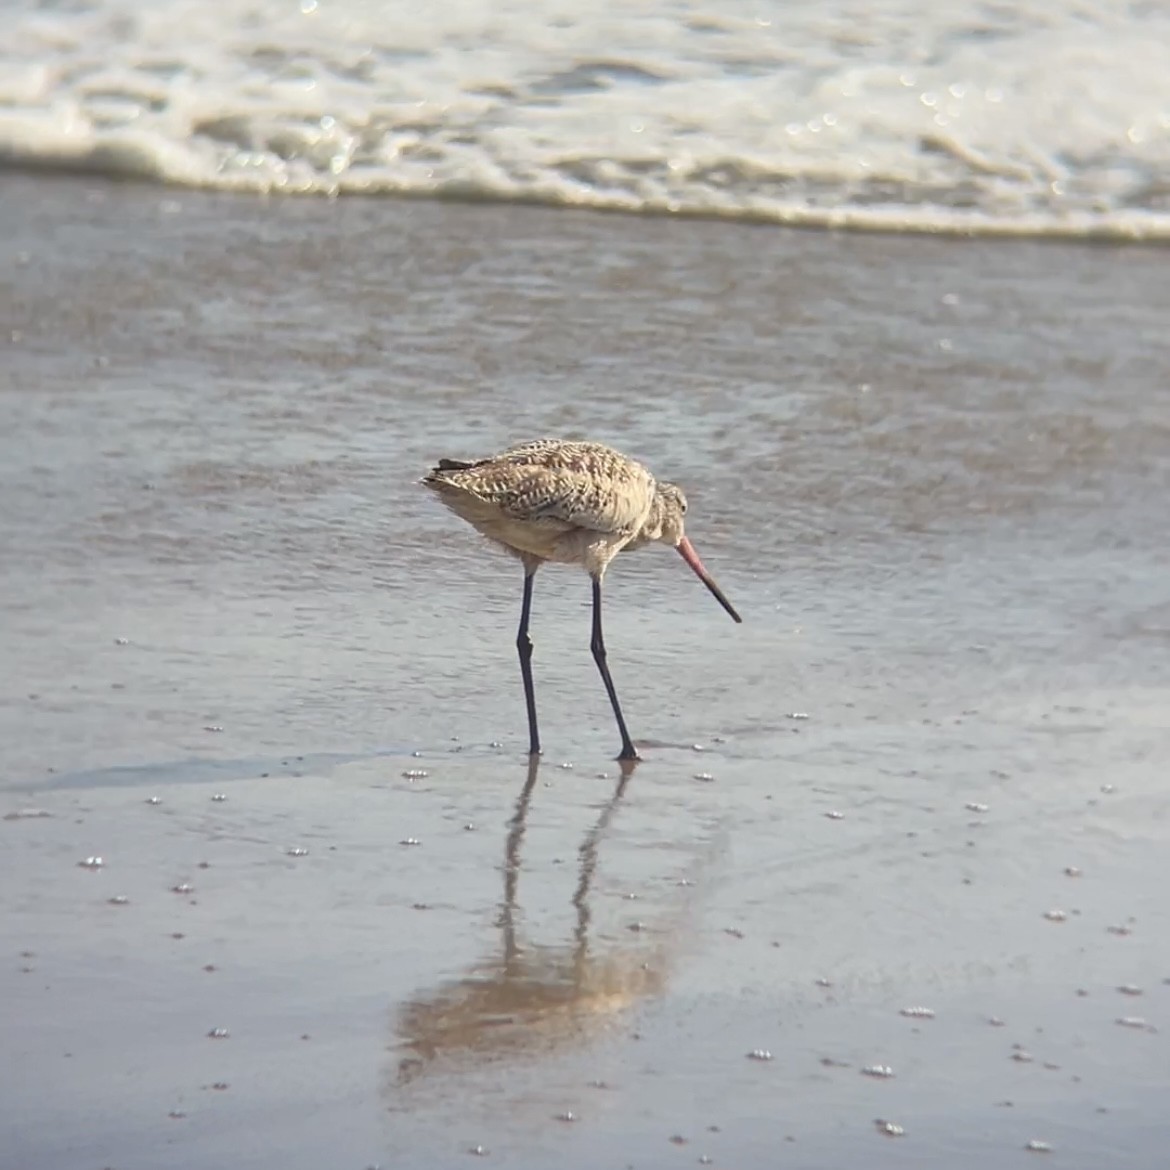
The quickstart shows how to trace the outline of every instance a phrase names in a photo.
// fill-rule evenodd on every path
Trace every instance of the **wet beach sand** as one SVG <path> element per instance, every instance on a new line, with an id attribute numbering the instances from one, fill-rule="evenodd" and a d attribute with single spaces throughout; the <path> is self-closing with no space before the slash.
<path id="1" fill-rule="evenodd" d="M 0 185 L 0 980 L 0 1163 L 27 1170 L 405 1166 L 620 1167 L 1052 1166 L 1141 1170 L 1165 1165 L 1170 1085 L 1170 508 L 1170 275 L 1164 249 L 878 237 L 427 202 L 260 200 L 7 175 Z M 545 760 L 530 770 L 514 644 L 522 578 L 416 484 L 430 462 L 548 433 L 609 440 L 688 489 L 690 537 L 745 620 L 735 627 L 669 549 L 620 556 L 606 582 L 609 661 L 643 762 L 623 777 L 611 715 L 589 654 L 588 580 L 571 569 L 540 573 L 532 621 Z"/>

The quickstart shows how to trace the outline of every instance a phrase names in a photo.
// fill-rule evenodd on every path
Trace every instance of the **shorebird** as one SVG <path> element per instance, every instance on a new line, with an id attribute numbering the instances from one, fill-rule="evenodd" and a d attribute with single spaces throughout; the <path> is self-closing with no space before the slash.
<path id="1" fill-rule="evenodd" d="M 639 759 L 628 731 L 608 667 L 602 629 L 602 579 L 616 554 L 659 540 L 674 547 L 737 624 L 742 620 L 704 566 L 684 532 L 685 496 L 677 485 L 657 481 L 642 464 L 601 443 L 543 438 L 513 446 L 498 454 L 474 460 L 440 459 L 423 481 L 450 510 L 522 562 L 525 576 L 517 642 L 526 701 L 531 757 L 541 753 L 531 666 L 533 647 L 528 631 L 535 571 L 546 562 L 582 565 L 592 579 L 592 653 L 614 712 L 622 742 L 619 760 Z"/>

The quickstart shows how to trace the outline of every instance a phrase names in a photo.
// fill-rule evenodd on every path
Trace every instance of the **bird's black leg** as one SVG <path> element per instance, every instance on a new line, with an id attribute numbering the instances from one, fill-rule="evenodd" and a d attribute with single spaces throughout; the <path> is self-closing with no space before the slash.
<path id="1" fill-rule="evenodd" d="M 639 758 L 628 732 L 608 668 L 602 630 L 601 609 L 601 581 L 594 577 L 593 582 L 593 618 L 591 648 L 593 656 L 605 685 L 618 725 L 623 744 L 618 760 L 635 760 Z"/>
<path id="2" fill-rule="evenodd" d="M 529 756 L 537 756 L 541 751 L 538 732 L 533 680 L 531 666 L 533 647 L 528 631 L 535 568 L 526 571 L 524 585 L 522 609 L 516 645 L 519 653 L 526 703 L 530 737 Z"/>

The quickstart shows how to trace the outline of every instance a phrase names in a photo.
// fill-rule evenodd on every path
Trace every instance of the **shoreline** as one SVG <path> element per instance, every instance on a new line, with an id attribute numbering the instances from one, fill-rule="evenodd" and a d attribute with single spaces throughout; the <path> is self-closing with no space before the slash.
<path id="1" fill-rule="evenodd" d="M 384 200 L 476 207 L 530 207 L 550 211 L 587 213 L 653 220 L 780 228 L 798 231 L 955 240 L 1052 242 L 1057 244 L 1170 246 L 1170 221 L 1163 213 L 1149 212 L 1150 224 L 1108 222 L 1108 217 L 1077 211 L 1061 219 L 1032 216 L 999 222 L 989 221 L 979 213 L 965 215 L 957 210 L 936 210 L 931 219 L 907 220 L 907 212 L 922 209 L 913 205 L 883 209 L 798 207 L 724 210 L 674 207 L 663 201 L 650 206 L 621 199 L 572 202 L 536 193 L 526 195 L 454 190 L 369 189 L 359 185 L 332 190 L 263 187 L 191 183 L 133 172 L 117 173 L 80 163 L 43 163 L 5 160 L 0 151 L 0 176 L 137 186 L 175 193 L 198 193 L 263 199 Z"/>

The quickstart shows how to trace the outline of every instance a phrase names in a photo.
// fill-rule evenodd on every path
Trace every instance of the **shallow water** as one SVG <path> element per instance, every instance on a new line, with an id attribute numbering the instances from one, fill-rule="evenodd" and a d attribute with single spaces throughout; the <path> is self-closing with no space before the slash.
<path id="1" fill-rule="evenodd" d="M 277 203 L 5 179 L 0 567 L 0 933 L 6 941 L 0 1145 L 26 1166 L 115 1166 L 461 1164 L 477 1144 L 508 1165 L 771 1165 L 781 1144 L 797 1165 L 1022 1162 L 1031 1139 L 1052 1143 L 1062 1166 L 1161 1165 L 1170 961 L 1164 897 L 1170 437 L 1167 269 L 1152 250 L 845 237 L 456 205 Z M 609 662 L 644 762 L 619 789 L 616 732 L 588 650 L 588 581 L 571 570 L 541 571 L 532 636 L 546 760 L 526 791 L 524 711 L 514 650 L 520 576 L 416 483 L 435 456 L 476 454 L 544 432 L 608 439 L 687 487 L 690 536 L 746 621 L 736 627 L 667 548 L 619 557 L 606 581 Z"/>

